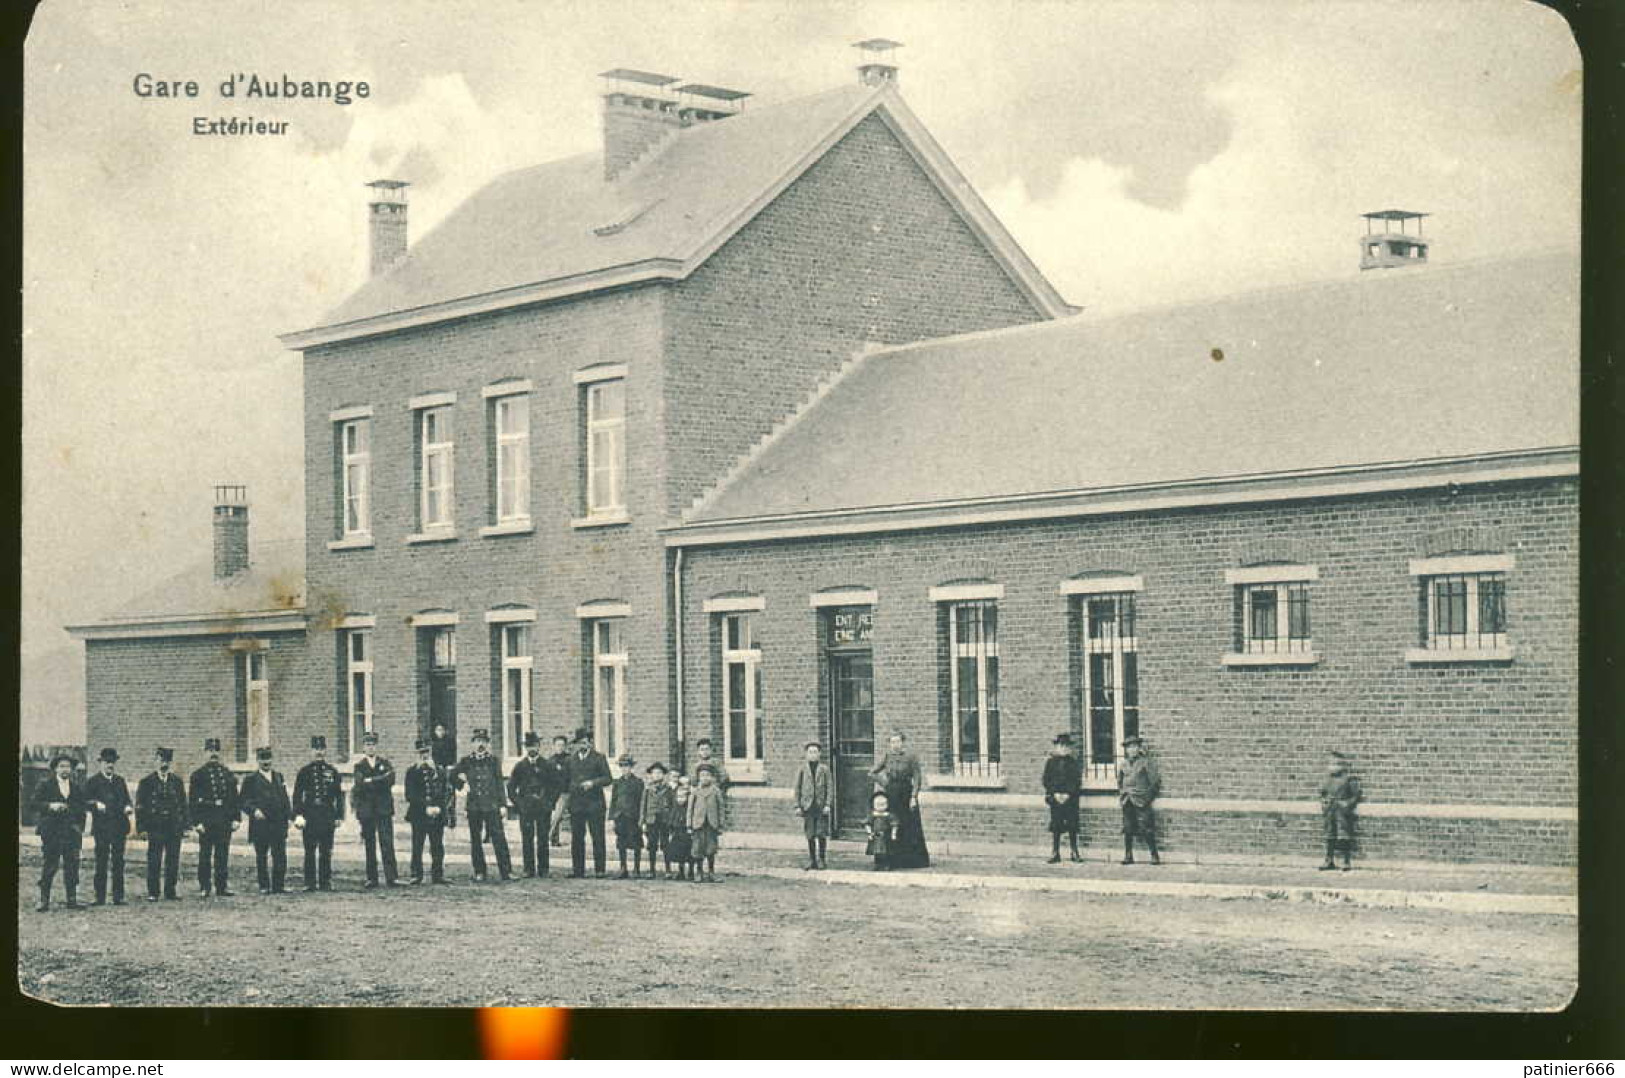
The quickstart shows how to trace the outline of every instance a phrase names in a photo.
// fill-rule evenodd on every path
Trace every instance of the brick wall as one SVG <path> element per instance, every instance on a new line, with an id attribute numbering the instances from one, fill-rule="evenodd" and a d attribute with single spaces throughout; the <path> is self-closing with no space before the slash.
<path id="1" fill-rule="evenodd" d="M 706 597 L 735 591 L 765 596 L 756 632 L 763 650 L 767 769 L 771 782 L 788 784 L 803 741 L 820 733 L 824 708 L 812 592 L 839 586 L 876 587 L 874 663 L 877 735 L 902 729 L 929 768 L 936 761 L 939 738 L 938 627 L 926 589 L 951 580 L 986 579 L 1005 585 L 1000 617 L 1002 751 L 1009 791 L 1034 794 L 1050 737 L 1073 724 L 1074 682 L 1068 598 L 1057 594 L 1060 581 L 1088 571 L 1112 570 L 1144 576 L 1137 604 L 1142 729 L 1157 752 L 1169 798 L 1282 800 L 1311 798 L 1330 746 L 1353 753 L 1370 800 L 1394 803 L 1573 806 L 1576 796 L 1577 632 L 1577 489 L 1572 480 L 1438 492 L 891 535 L 790 541 L 729 549 L 694 548 L 687 556 L 684 628 L 687 640 L 707 640 Z M 1517 658 L 1506 664 L 1410 665 L 1402 653 L 1417 644 L 1419 584 L 1408 572 L 1408 559 L 1435 552 L 1438 534 L 1462 526 L 1502 535 L 1517 563 L 1507 582 L 1508 620 Z M 1224 668 L 1219 657 L 1233 646 L 1234 593 L 1222 575 L 1256 550 L 1261 539 L 1286 544 L 1320 569 L 1311 591 L 1314 645 L 1322 660 L 1313 667 Z M 1545 834 L 1561 849 L 1572 849 L 1572 825 L 1424 821 L 1409 832 L 1388 820 L 1372 823 L 1367 849 L 1425 847 L 1445 856 L 1469 842 L 1512 859 L 1544 859 L 1533 850 Z M 692 725 L 720 729 L 720 708 L 710 674 L 713 656 L 695 656 L 684 681 Z M 1171 840 L 1213 828 L 1234 845 L 1262 826 L 1252 816 L 1236 821 L 1171 822 Z M 1005 810 L 972 807 L 961 827 L 997 834 Z M 1289 818 L 1289 829 L 1313 828 L 1307 818 Z"/>

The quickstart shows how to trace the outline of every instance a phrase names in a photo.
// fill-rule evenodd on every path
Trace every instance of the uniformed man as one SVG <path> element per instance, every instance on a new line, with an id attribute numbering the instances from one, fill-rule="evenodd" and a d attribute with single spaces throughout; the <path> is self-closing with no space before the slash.
<path id="1" fill-rule="evenodd" d="M 1154 761 L 1144 751 L 1143 739 L 1136 734 L 1125 738 L 1123 743 L 1127 759 L 1118 776 L 1119 798 L 1123 816 L 1124 854 L 1121 864 L 1134 864 L 1133 840 L 1137 833 L 1145 841 L 1153 865 L 1161 865 L 1156 839 L 1155 800 L 1160 793 L 1160 773 Z"/>
<path id="2" fill-rule="evenodd" d="M 365 889 L 372 890 L 379 886 L 378 870 L 381 857 L 386 885 L 391 888 L 400 886 L 394 847 L 393 814 L 393 787 L 396 777 L 395 769 L 389 760 L 377 754 L 378 735 L 369 731 L 363 735 L 363 757 L 354 765 L 352 803 L 355 816 L 360 824 L 365 851 L 366 877 Z"/>
<path id="3" fill-rule="evenodd" d="M 36 831 L 42 842 L 43 863 L 36 909 L 40 912 L 48 912 L 54 879 L 60 867 L 66 894 L 66 909 L 81 909 L 76 896 L 82 839 L 88 805 L 83 782 L 74 775 L 75 761 L 69 754 L 59 753 L 50 760 L 51 773 L 42 778 L 34 791 L 32 806 L 38 820 Z"/>
<path id="4" fill-rule="evenodd" d="M 592 837 L 595 873 L 599 879 L 606 875 L 605 823 L 606 807 L 603 791 L 613 780 L 606 757 L 593 749 L 592 731 L 584 727 L 576 731 L 574 748 L 567 763 L 568 808 L 571 824 L 571 878 L 584 878 L 586 834 L 590 831 Z"/>
<path id="5" fill-rule="evenodd" d="M 268 746 L 257 749 L 257 769 L 243 779 L 239 798 L 243 815 L 248 819 L 249 835 L 255 851 L 258 885 L 260 894 L 285 894 L 288 828 L 293 812 L 283 773 L 273 770 L 273 750 Z"/>
<path id="6" fill-rule="evenodd" d="M 503 815 L 506 799 L 499 760 L 489 752 L 489 733 L 483 728 L 473 732 L 473 752 L 457 763 L 453 778 L 457 790 L 466 790 L 465 813 L 468 823 L 474 879 L 483 882 L 488 878 L 483 844 L 485 836 L 489 836 L 496 859 L 501 881 L 506 882 L 513 879 L 509 851 L 504 832 Z"/>
<path id="7" fill-rule="evenodd" d="M 431 754 L 433 762 L 448 776 L 455 767 L 458 759 L 456 741 L 444 721 L 436 721 L 433 725 L 431 736 Z M 446 826 L 456 827 L 456 792 L 454 787 L 450 792 L 445 815 Z"/>
<path id="8" fill-rule="evenodd" d="M 124 777 L 116 773 L 117 750 L 105 746 L 98 755 L 98 773 L 86 780 L 85 791 L 91 810 L 91 825 L 94 844 L 94 904 L 100 906 L 106 903 L 109 871 L 112 876 L 112 900 L 114 905 L 125 905 L 125 847 L 135 809 Z"/>
<path id="9" fill-rule="evenodd" d="M 311 737 L 312 760 L 297 773 L 293 798 L 294 824 L 303 834 L 304 860 L 303 878 L 305 891 L 331 891 L 331 858 L 335 829 L 343 817 L 343 798 L 340 774 L 334 767 L 325 761 L 326 737 L 319 735 Z"/>
<path id="10" fill-rule="evenodd" d="M 525 756 L 514 765 L 508 780 L 507 791 L 510 801 L 516 806 L 520 819 L 523 869 L 526 878 L 547 877 L 549 873 L 548 829 L 554 805 L 563 786 L 563 782 L 551 760 L 542 758 L 540 737 L 532 730 L 524 735 Z"/>
<path id="11" fill-rule="evenodd" d="M 183 833 L 187 826 L 188 809 L 185 787 L 179 776 L 172 773 L 173 748 L 157 747 L 154 753 L 154 770 L 142 779 L 137 788 L 136 801 L 136 826 L 138 834 L 145 834 L 147 842 L 147 902 L 159 901 L 161 875 L 164 899 L 178 900 L 177 888 Z"/>
<path id="12" fill-rule="evenodd" d="M 1079 805 L 1082 789 L 1082 764 L 1073 754 L 1071 734 L 1064 732 L 1054 737 L 1052 752 L 1046 761 L 1041 778 L 1050 817 L 1049 827 L 1052 837 L 1052 853 L 1048 863 L 1060 863 L 1060 840 L 1063 833 L 1068 837 L 1071 861 L 1080 863 L 1081 857 L 1078 849 Z"/>
<path id="13" fill-rule="evenodd" d="M 444 858 L 443 835 L 449 820 L 448 806 L 451 794 L 451 785 L 446 771 L 432 758 L 432 741 L 421 737 L 414 742 L 419 760 L 405 773 L 405 795 L 408 807 L 406 817 L 411 827 L 412 841 L 410 868 L 412 885 L 422 884 L 423 878 L 422 852 L 426 840 L 429 844 L 431 857 L 431 883 L 442 885 L 449 883 L 444 877 Z"/>
<path id="14" fill-rule="evenodd" d="M 189 785 L 190 820 L 199 839 L 198 881 L 201 897 L 209 897 L 212 893 L 222 897 L 231 897 L 234 893 L 229 889 L 228 862 L 230 838 L 239 825 L 238 787 L 235 777 L 220 761 L 221 741 L 217 737 L 205 740 L 206 763 L 192 774 Z"/>

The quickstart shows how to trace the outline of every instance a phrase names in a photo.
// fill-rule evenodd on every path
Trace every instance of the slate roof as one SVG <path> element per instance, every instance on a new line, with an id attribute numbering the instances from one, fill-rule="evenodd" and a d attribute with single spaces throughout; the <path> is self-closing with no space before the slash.
<path id="1" fill-rule="evenodd" d="M 1346 279 L 1106 317 L 1087 315 L 881 350 L 860 360 L 684 518 L 690 522 L 712 522 L 1264 474 L 1362 464 L 1428 460 L 1578 445 L 1578 256 L 1548 252 L 1522 258 L 1366 272 Z"/>
<path id="2" fill-rule="evenodd" d="M 250 568 L 225 580 L 214 579 L 212 561 L 201 561 L 166 580 L 87 627 L 127 624 L 176 618 L 230 617 L 255 614 L 300 612 L 305 604 L 304 543 L 300 539 L 257 544 L 252 548 Z"/>

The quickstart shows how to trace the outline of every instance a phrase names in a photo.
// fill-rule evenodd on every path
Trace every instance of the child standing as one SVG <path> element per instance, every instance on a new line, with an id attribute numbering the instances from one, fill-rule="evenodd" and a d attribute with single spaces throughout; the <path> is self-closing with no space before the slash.
<path id="1" fill-rule="evenodd" d="M 663 763 L 654 762 L 645 770 L 647 775 L 640 813 L 640 821 L 643 828 L 648 859 L 648 879 L 658 878 L 656 863 L 656 851 L 664 851 L 666 871 L 669 878 L 671 865 L 670 836 L 674 805 L 674 789 L 667 782 L 667 772 Z"/>
<path id="2" fill-rule="evenodd" d="M 630 754 L 623 754 L 618 760 L 620 775 L 613 781 L 609 813 L 613 822 L 620 866 L 619 879 L 628 879 L 627 853 L 630 849 L 634 855 L 634 871 L 641 876 L 642 838 L 641 813 L 644 790 L 644 782 L 632 772 L 636 762 Z"/>
<path id="3" fill-rule="evenodd" d="M 1062 732 L 1053 739 L 1052 753 L 1045 764 L 1042 779 L 1046 802 L 1049 807 L 1052 854 L 1047 863 L 1060 863 L 1060 839 L 1063 834 L 1068 836 L 1071 862 L 1081 862 L 1078 848 L 1079 800 L 1082 790 L 1082 763 L 1072 754 L 1072 740 L 1070 734 Z"/>
<path id="4" fill-rule="evenodd" d="M 697 878 L 702 860 L 705 867 L 703 882 L 715 882 L 715 860 L 719 845 L 719 837 L 723 827 L 723 796 L 721 788 L 716 784 L 716 768 L 708 764 L 701 764 L 697 770 L 699 785 L 693 792 L 687 809 L 687 822 L 692 838 L 691 861 Z"/>
<path id="5" fill-rule="evenodd" d="M 809 859 L 806 869 L 813 870 L 827 867 L 827 851 L 832 803 L 832 776 L 829 767 L 821 761 L 821 746 L 816 742 L 808 742 L 804 748 L 805 762 L 798 773 L 794 789 L 795 812 L 803 821 Z"/>
<path id="6" fill-rule="evenodd" d="M 671 781 L 673 800 L 673 812 L 667 848 L 667 876 L 671 878 L 671 863 L 677 863 L 676 878 L 680 880 L 690 879 L 690 862 L 692 851 L 692 843 L 687 824 L 687 814 L 692 791 L 689 779 L 682 774 L 672 774 Z"/>
<path id="7" fill-rule="evenodd" d="M 868 836 L 866 852 L 874 857 L 873 871 L 889 871 L 891 854 L 898 819 L 889 811 L 889 803 L 885 792 L 876 792 L 872 799 L 872 810 L 866 825 Z"/>
<path id="8" fill-rule="evenodd" d="M 1351 870 L 1351 852 L 1354 844 L 1357 806 L 1364 797 L 1359 780 L 1352 772 L 1348 757 L 1342 752 L 1334 750 L 1330 754 L 1327 777 L 1321 785 L 1320 792 L 1326 847 L 1324 863 L 1320 866 L 1321 870 L 1335 870 L 1334 853 L 1341 851 L 1344 871 Z"/>

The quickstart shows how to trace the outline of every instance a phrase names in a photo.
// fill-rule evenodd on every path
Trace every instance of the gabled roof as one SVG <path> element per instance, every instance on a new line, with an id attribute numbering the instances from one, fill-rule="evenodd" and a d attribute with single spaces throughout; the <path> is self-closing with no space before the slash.
<path id="1" fill-rule="evenodd" d="M 678 533 L 739 521 L 799 521 L 884 515 L 908 507 L 968 506 L 1028 500 L 1036 516 L 1051 495 L 1415 465 L 1519 460 L 1526 466 L 1573 472 L 1572 451 L 1558 464 L 1542 453 L 1578 445 L 1578 258 L 1569 252 L 1514 259 L 1410 268 L 1105 318 L 1088 315 L 889 348 L 863 356 L 812 406 L 765 443 L 717 490 L 690 511 Z"/>
<path id="2" fill-rule="evenodd" d="M 288 540 L 255 545 L 250 568 L 223 580 L 214 579 L 212 562 L 200 562 L 165 581 L 97 621 L 67 627 L 74 636 L 90 639 L 298 630 L 305 628 L 305 573 L 303 540 Z"/>
<path id="3" fill-rule="evenodd" d="M 400 263 L 368 281 L 315 328 L 282 335 L 283 344 L 299 348 L 637 281 L 684 278 L 859 122 L 877 112 L 914 155 L 945 196 L 1040 309 L 1057 317 L 1071 310 L 1021 250 L 892 88 L 850 85 L 679 130 L 614 181 L 603 180 L 601 153 L 580 155 L 508 173 L 483 188 L 414 245 Z"/>

